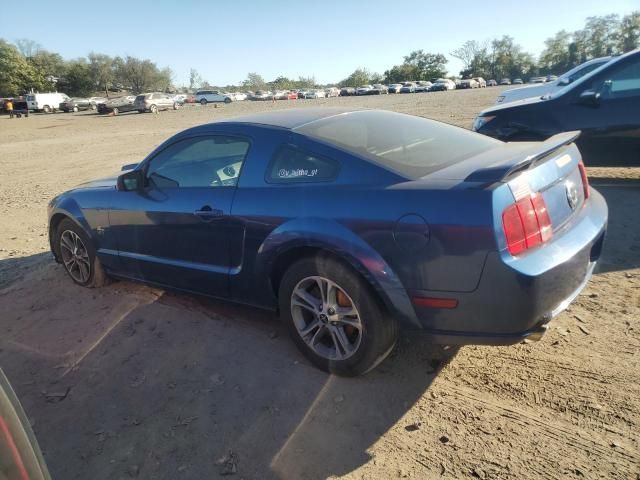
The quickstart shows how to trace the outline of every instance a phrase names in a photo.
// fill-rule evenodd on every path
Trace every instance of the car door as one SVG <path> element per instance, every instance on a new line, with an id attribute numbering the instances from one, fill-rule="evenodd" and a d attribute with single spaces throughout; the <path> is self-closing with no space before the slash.
<path id="1" fill-rule="evenodd" d="M 640 55 L 635 55 L 614 64 L 578 88 L 573 93 L 572 104 L 562 119 L 569 129 L 579 129 L 583 132 L 578 144 L 586 161 L 591 163 L 618 164 L 624 165 L 639 164 L 640 150 L 640 90 Z"/>
<path id="2" fill-rule="evenodd" d="M 116 236 L 120 261 L 125 275 L 151 282 L 177 288 L 222 297 L 229 296 L 229 273 L 239 267 L 237 258 L 232 259 L 229 248 L 233 244 L 242 244 L 244 224 L 230 215 L 237 182 L 249 145 L 249 140 L 243 137 L 207 134 L 178 140 L 160 151 L 141 165 L 144 173 L 144 185 L 140 190 L 119 192 L 109 215 L 110 225 Z"/>

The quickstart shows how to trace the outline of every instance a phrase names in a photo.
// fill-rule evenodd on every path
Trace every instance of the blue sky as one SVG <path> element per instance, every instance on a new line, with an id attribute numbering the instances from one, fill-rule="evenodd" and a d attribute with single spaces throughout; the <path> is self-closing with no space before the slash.
<path id="1" fill-rule="evenodd" d="M 640 8 L 639 0 L 586 1 L 582 0 L 493 0 L 480 2 L 447 0 L 432 1 L 324 0 L 319 1 L 257 0 L 241 2 L 145 0 L 65 1 L 36 0 L 28 2 L 28 21 L 15 21 L 3 22 L 0 37 L 12 42 L 19 38 L 28 38 L 67 58 L 83 56 L 92 51 L 114 55 L 130 55 L 150 59 L 162 67 L 169 66 L 174 72 L 177 85 L 188 84 L 189 68 L 194 67 L 211 84 L 222 85 L 241 82 L 248 72 L 258 72 L 268 81 L 280 75 L 295 78 L 299 75 L 314 76 L 319 83 L 338 82 L 360 66 L 379 73 L 401 62 L 403 56 L 416 49 L 447 54 L 469 39 L 481 40 L 509 34 L 527 50 L 537 55 L 542 49 L 544 40 L 561 29 L 572 31 L 583 27 L 585 17 L 613 13 L 623 15 Z M 451 74 L 458 74 L 461 63 L 449 56 L 448 68 Z"/>

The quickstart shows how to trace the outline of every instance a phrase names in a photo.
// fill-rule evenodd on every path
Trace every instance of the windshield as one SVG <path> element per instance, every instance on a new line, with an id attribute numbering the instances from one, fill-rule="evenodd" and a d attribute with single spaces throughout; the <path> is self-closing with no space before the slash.
<path id="1" fill-rule="evenodd" d="M 488 137 L 476 135 L 466 130 L 423 118 L 387 111 L 359 111 L 319 120 L 295 129 L 299 133 L 320 139 L 339 146 L 352 153 L 374 162 L 409 179 L 417 179 L 435 171 L 495 147 L 499 142 Z M 452 149 L 450 145 L 456 145 L 456 149 Z"/>

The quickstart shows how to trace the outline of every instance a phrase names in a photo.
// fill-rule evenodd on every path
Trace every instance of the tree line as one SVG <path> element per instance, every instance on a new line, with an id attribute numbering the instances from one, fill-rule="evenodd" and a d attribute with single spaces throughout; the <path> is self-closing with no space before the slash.
<path id="1" fill-rule="evenodd" d="M 112 57 L 108 55 L 93 52 L 84 57 L 66 61 L 60 54 L 48 51 L 33 41 L 26 39 L 17 40 L 14 45 L 0 38 L 0 95 L 13 96 L 21 95 L 32 90 L 43 92 L 58 90 L 73 96 L 89 96 L 101 91 L 108 97 L 110 91 L 127 90 L 135 94 L 147 91 L 167 91 L 172 89 L 173 72 L 168 68 L 160 68 L 150 60 L 128 56 L 124 57 Z"/>
<path id="2" fill-rule="evenodd" d="M 574 32 L 560 31 L 545 41 L 545 47 L 537 61 L 533 55 L 524 51 L 509 35 L 489 41 L 480 42 L 473 40 L 465 42 L 461 47 L 451 52 L 452 56 L 461 60 L 464 66 L 460 73 L 460 77 L 478 76 L 497 79 L 504 78 L 525 78 L 536 75 L 560 74 L 590 59 L 624 53 L 640 47 L 640 11 L 636 11 L 624 16 L 612 15 L 590 17 L 586 19 L 584 28 Z"/>
<path id="3" fill-rule="evenodd" d="M 35 42 L 25 39 L 17 40 L 14 45 L 0 38 L 0 95 L 19 95 L 31 90 L 42 91 L 60 90 L 73 96 L 87 96 L 99 91 L 105 92 L 123 90 L 138 93 L 149 91 L 192 91 L 205 88 L 228 90 L 283 90 L 335 86 L 356 86 L 378 83 L 396 83 L 404 81 L 432 80 L 447 76 L 447 57 L 443 54 L 416 50 L 403 57 L 403 61 L 380 74 L 359 67 L 346 78 L 336 83 L 318 85 L 314 76 L 292 79 L 279 75 L 275 80 L 267 82 L 258 73 L 250 72 L 245 80 L 236 85 L 214 86 L 207 81 L 194 69 L 190 70 L 189 85 L 178 89 L 173 86 L 173 72 L 168 68 L 159 68 L 152 60 L 92 53 L 79 59 L 65 60 L 59 54 L 47 51 Z M 640 10 L 624 16 L 614 15 L 587 17 L 583 29 L 574 32 L 560 31 L 545 41 L 545 47 L 538 58 L 526 51 L 509 36 L 484 41 L 470 40 L 449 54 L 462 61 L 463 66 L 459 77 L 481 76 L 487 79 L 514 78 L 528 78 L 535 75 L 560 74 L 592 58 L 620 54 L 640 47 Z"/>

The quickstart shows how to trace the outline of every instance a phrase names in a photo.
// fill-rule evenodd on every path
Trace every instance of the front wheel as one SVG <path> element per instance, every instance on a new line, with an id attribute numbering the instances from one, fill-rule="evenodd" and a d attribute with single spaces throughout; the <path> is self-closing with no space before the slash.
<path id="1" fill-rule="evenodd" d="M 224 103 L 227 104 L 228 104 L 232 102 L 231 98 L 227 98 L 229 97 L 225 98 Z"/>
<path id="2" fill-rule="evenodd" d="M 116 107 L 114 107 L 112 111 L 114 116 L 117 116 L 119 113 L 119 109 Z"/>
<path id="3" fill-rule="evenodd" d="M 56 247 L 58 250 L 58 257 L 64 266 L 67 273 L 76 284 L 88 287 L 99 287 L 107 284 L 107 277 L 98 258 L 97 258 L 95 249 L 91 241 L 82 228 L 69 219 L 64 219 L 59 225 L 56 232 Z"/>
<path id="4" fill-rule="evenodd" d="M 395 345 L 398 335 L 397 322 L 388 316 L 368 284 L 352 269 L 331 257 L 317 256 L 299 260 L 286 271 L 279 288 L 279 300 L 280 314 L 297 346 L 314 365 L 330 373 L 346 376 L 356 376 L 368 372 L 386 358 Z"/>
<path id="5" fill-rule="evenodd" d="M 203 99 L 200 100 L 200 104 L 203 106 L 206 106 L 207 104 L 207 100 L 203 98 Z"/>
<path id="6" fill-rule="evenodd" d="M 49 105 L 45 105 L 43 108 L 43 112 L 49 114 L 47 113 L 51 113 L 51 107 Z"/>
<path id="7" fill-rule="evenodd" d="M 76 113 L 79 111 L 78 107 L 76 106 L 73 107 L 73 112 Z"/>
<path id="8" fill-rule="evenodd" d="M 150 113 L 154 114 L 158 113 L 158 109 L 156 105 L 151 105 L 149 108 Z"/>
<path id="9" fill-rule="evenodd" d="M 173 104 L 173 108 L 174 110 L 178 110 L 179 109 L 181 105 L 177 102 L 174 102 Z"/>

